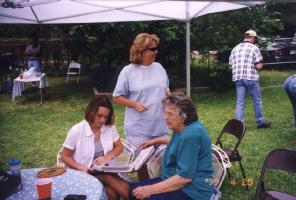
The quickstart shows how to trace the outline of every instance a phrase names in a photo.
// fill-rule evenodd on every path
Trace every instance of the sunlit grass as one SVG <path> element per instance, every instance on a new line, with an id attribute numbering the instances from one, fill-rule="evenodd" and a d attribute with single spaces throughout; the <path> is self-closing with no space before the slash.
<path id="1" fill-rule="evenodd" d="M 0 157 L 1 167 L 7 168 L 6 164 L 9 158 L 14 157 L 21 159 L 23 168 L 28 168 L 53 165 L 56 161 L 56 155 L 62 144 L 70 127 L 83 119 L 85 107 L 93 94 L 88 80 L 85 76 L 77 86 L 75 82 L 70 82 L 67 86 L 65 83 L 65 78 L 49 78 L 49 83 L 50 87 L 47 89 L 43 104 L 40 104 L 40 95 L 36 92 L 29 92 L 25 96 L 18 98 L 16 102 L 11 102 L 11 96 L 6 93 L 0 94 Z M 295 149 L 292 139 L 295 134 L 291 105 L 282 87 L 283 81 L 290 75 L 296 73 L 296 71 L 280 71 L 269 70 L 267 71 L 261 71 L 260 85 L 265 87 L 262 91 L 263 105 L 266 118 L 271 119 L 273 123 L 271 129 L 263 129 L 259 130 L 256 128 L 253 109 L 253 105 L 250 98 L 247 99 L 246 110 L 246 120 L 247 132 L 240 146 L 240 151 L 243 156 L 243 164 L 245 168 L 247 176 L 254 180 L 254 184 L 248 192 L 239 184 L 234 187 L 232 187 L 227 177 L 221 189 L 222 193 L 222 200 L 251 199 L 254 194 L 263 161 L 268 152 L 277 148 L 286 148 Z M 199 118 L 207 128 L 213 143 L 216 139 L 226 121 L 234 117 L 236 93 L 233 87 L 224 93 L 218 93 L 206 91 L 193 92 L 192 97 L 197 106 Z M 119 106 L 115 105 L 116 121 L 117 128 L 123 138 L 123 126 L 124 108 Z M 231 170 L 233 176 L 240 182 L 241 178 L 239 167 L 236 163 Z M 290 191 L 296 191 L 295 184 L 288 182 L 285 187 Z M 280 177 L 274 176 L 272 181 L 279 182 Z M 267 87 L 273 85 L 279 87 Z"/>

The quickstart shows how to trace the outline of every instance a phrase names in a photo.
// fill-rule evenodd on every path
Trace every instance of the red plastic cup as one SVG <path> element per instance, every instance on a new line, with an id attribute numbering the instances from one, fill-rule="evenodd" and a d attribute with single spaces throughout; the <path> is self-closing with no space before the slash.
<path id="1" fill-rule="evenodd" d="M 20 74 L 20 79 L 23 79 L 23 74 Z"/>
<path id="2" fill-rule="evenodd" d="M 36 185 L 38 197 L 39 200 L 47 199 L 51 199 L 52 187 L 52 179 L 50 178 L 39 178 L 41 179 L 37 179 L 35 183 Z"/>

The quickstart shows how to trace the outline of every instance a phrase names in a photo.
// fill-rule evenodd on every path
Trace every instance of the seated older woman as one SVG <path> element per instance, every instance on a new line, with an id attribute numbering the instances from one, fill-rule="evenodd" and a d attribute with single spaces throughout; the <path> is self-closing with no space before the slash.
<path id="1" fill-rule="evenodd" d="M 68 167 L 79 170 L 86 173 L 89 173 L 97 177 L 104 185 L 109 200 L 115 200 L 120 198 L 120 196 L 127 200 L 128 184 L 116 174 L 106 173 L 93 171 L 90 166 L 94 163 L 101 165 L 105 165 L 112 159 L 120 154 L 124 150 L 118 133 L 114 125 L 114 114 L 112 105 L 108 97 L 104 95 L 97 95 L 90 101 L 85 111 L 85 119 L 72 127 L 69 131 L 66 139 L 63 145 L 62 158 L 63 161 Z"/>
<path id="2" fill-rule="evenodd" d="M 211 180 L 213 171 L 212 168 L 212 157 L 211 142 L 206 129 L 200 122 L 196 113 L 196 108 L 190 99 L 184 94 L 179 92 L 168 96 L 163 100 L 165 111 L 164 115 L 168 126 L 173 132 L 171 139 L 162 137 L 163 138 L 154 138 L 143 143 L 142 148 L 158 143 L 168 143 L 162 164 L 162 176 L 157 178 L 133 183 L 130 186 L 129 194 L 131 199 L 165 200 L 194 200 L 209 200 L 213 192 L 212 182 Z"/>

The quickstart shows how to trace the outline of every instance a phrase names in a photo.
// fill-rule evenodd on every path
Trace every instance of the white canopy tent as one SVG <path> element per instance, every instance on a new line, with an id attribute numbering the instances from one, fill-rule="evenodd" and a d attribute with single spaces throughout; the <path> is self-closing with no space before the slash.
<path id="1" fill-rule="evenodd" d="M 258 4 L 262 4 L 262 2 L 240 1 L 215 1 L 165 0 L 123 0 L 119 1 L 111 0 L 20 0 L 0 0 L 0 23 L 19 24 L 33 24 L 37 23 L 42 24 L 84 23 L 120 22 L 129 21 L 141 21 L 164 20 L 176 20 L 186 22 L 186 79 L 187 95 L 190 96 L 190 22 L 192 18 L 208 14 L 213 13 L 244 8 L 250 6 Z"/>

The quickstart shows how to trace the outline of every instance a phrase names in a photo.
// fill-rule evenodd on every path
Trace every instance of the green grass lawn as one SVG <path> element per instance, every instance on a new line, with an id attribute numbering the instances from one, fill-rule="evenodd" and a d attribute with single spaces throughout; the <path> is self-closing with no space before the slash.
<path id="1" fill-rule="evenodd" d="M 92 91 L 88 80 L 85 77 L 78 86 L 73 82 L 67 85 L 65 83 L 65 78 L 49 78 L 49 83 L 50 87 L 46 90 L 46 95 L 42 104 L 40 106 L 40 95 L 36 92 L 29 92 L 20 98 L 18 97 L 16 102 L 11 102 L 11 96 L 7 93 L 0 94 L 0 157 L 1 167 L 7 169 L 6 163 L 12 156 L 21 159 L 23 168 L 29 168 L 55 165 L 56 159 L 56 155 L 62 144 L 70 127 L 83 119 L 85 108 L 92 95 Z M 292 139 L 295 134 L 291 105 L 281 85 L 287 76 L 296 73 L 296 71 L 277 71 L 270 70 L 266 71 L 262 71 L 260 81 L 263 88 L 262 93 L 264 111 L 266 118 L 271 119 L 273 123 L 271 129 L 256 129 L 252 103 L 250 98 L 247 99 L 246 110 L 245 112 L 247 129 L 245 137 L 240 146 L 240 152 L 243 156 L 243 164 L 245 168 L 247 176 L 254 180 L 254 184 L 248 192 L 239 184 L 235 186 L 231 186 L 230 181 L 226 178 L 221 189 L 222 193 L 222 200 L 247 199 L 251 199 L 255 192 L 256 187 L 263 161 L 268 152 L 277 148 L 286 148 L 295 149 Z M 207 128 L 213 143 L 216 139 L 226 121 L 234 117 L 236 95 L 234 88 L 226 92 L 222 93 L 205 91 L 195 92 L 192 94 L 192 98 L 196 104 L 200 119 Z M 295 193 L 296 189 L 296 177 L 291 182 L 282 182 L 284 175 L 272 175 L 270 179 L 270 183 L 275 183 L 291 192 Z M 123 124 L 124 108 L 115 105 L 116 123 L 118 129 L 123 137 Z M 241 176 L 238 164 L 234 164 L 231 170 L 233 176 L 240 182 Z M 267 87 L 275 85 L 279 87 Z"/>

